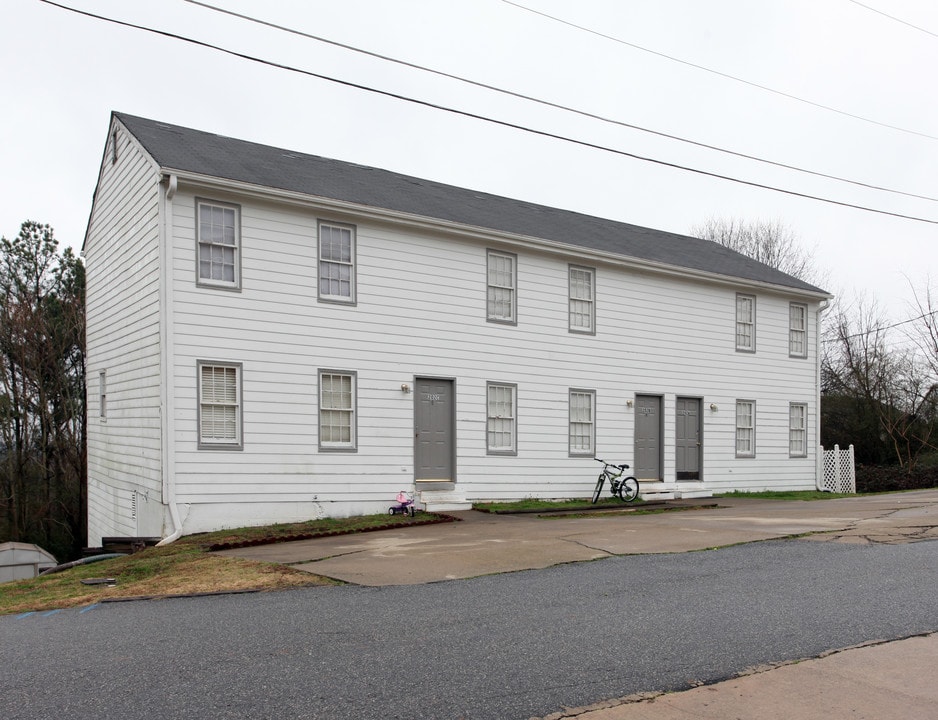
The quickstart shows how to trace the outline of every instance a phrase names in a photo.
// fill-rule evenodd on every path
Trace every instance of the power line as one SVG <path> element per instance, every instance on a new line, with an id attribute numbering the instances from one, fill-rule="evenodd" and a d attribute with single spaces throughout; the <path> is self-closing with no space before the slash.
<path id="1" fill-rule="evenodd" d="M 914 24 L 901 19 L 870 6 L 856 0 L 847 0 L 850 2 L 874 13 L 876 13 L 896 22 L 914 29 L 934 37 L 938 38 L 938 34 Z"/>
<path id="2" fill-rule="evenodd" d="M 523 125 L 445 106 L 419 99 L 275 62 L 206 42 L 169 32 L 116 19 L 63 5 L 52 0 L 38 0 L 46 4 L 87 17 L 185 42 L 278 69 L 285 70 L 352 88 L 508 128 L 634 159 L 739 184 L 839 206 L 938 226 L 938 220 L 897 213 L 781 188 L 665 161 L 598 144 L 528 127 Z"/>
<path id="3" fill-rule="evenodd" d="M 932 140 L 938 140 L 938 136 L 931 135 L 926 133 L 905 128 L 869 118 L 813 101 L 717 70 L 689 61 L 632 43 L 624 40 L 520 4 L 511 0 L 501 0 L 505 3 L 526 11 L 574 28 L 641 51 L 731 80 L 783 97 L 821 109 L 882 127 Z"/>
<path id="4" fill-rule="evenodd" d="M 240 13 L 197 0 L 183 0 L 188 3 L 254 23 L 385 61 L 461 82 L 470 85 L 604 122 L 738 157 L 790 170 L 871 189 L 934 202 L 938 202 L 938 198 L 897 190 L 762 158 L 628 123 L 564 105 L 470 79 L 443 71 L 385 55 Z"/>
<path id="5" fill-rule="evenodd" d="M 938 315 L 938 310 L 926 312 L 918 316 L 883 326 L 877 326 L 866 332 L 860 332 L 837 338 L 839 340 L 846 340 L 881 332 L 915 322 Z"/>

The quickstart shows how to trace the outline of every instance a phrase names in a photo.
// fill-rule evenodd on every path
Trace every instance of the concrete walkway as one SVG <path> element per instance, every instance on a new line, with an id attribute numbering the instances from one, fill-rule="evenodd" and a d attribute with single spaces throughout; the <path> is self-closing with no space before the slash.
<path id="1" fill-rule="evenodd" d="M 461 520 L 448 523 L 223 551 L 222 555 L 284 563 L 306 571 L 362 585 L 418 584 L 545 567 L 561 563 L 598 559 L 610 555 L 685 552 L 769 539 L 797 537 L 799 542 L 904 543 L 938 539 L 938 490 L 806 502 L 729 498 L 666 502 L 675 511 L 656 514 L 593 513 L 588 517 L 545 517 L 534 515 L 493 515 L 472 511 L 453 513 Z M 764 720 L 804 718 L 891 720 L 935 719 L 938 715 L 938 634 L 835 652 L 827 656 L 777 668 L 759 670 L 738 679 L 668 695 L 624 699 L 592 708 L 571 709 L 549 718 L 575 717 L 590 720 L 671 720 L 749 718 Z"/>

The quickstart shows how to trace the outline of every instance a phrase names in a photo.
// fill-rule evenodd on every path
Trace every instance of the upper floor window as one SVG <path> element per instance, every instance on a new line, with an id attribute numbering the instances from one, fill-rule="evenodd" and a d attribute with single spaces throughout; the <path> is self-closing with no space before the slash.
<path id="1" fill-rule="evenodd" d="M 755 457 L 755 402 L 746 400 L 737 400 L 736 405 L 736 457 Z"/>
<path id="2" fill-rule="evenodd" d="M 487 383 L 487 451 L 491 454 L 516 454 L 516 386 L 512 384 Z"/>
<path id="3" fill-rule="evenodd" d="M 736 299 L 736 349 L 740 351 L 755 352 L 755 297 L 750 295 L 737 294 Z"/>
<path id="4" fill-rule="evenodd" d="M 357 441 L 356 422 L 356 374 L 351 372 L 321 370 L 319 374 L 319 445 L 321 450 L 355 450 Z"/>
<path id="5" fill-rule="evenodd" d="M 592 455 L 594 451 L 595 425 L 594 416 L 595 392 L 588 390 L 570 390 L 569 397 L 569 454 L 574 455 Z"/>
<path id="6" fill-rule="evenodd" d="M 242 448 L 241 389 L 241 365 L 237 364 L 200 362 L 198 366 L 199 420 L 199 448 Z"/>
<path id="7" fill-rule="evenodd" d="M 594 289 L 595 271 L 589 268 L 570 266 L 569 271 L 569 328 L 570 332 L 595 333 L 595 306 Z"/>
<path id="8" fill-rule="evenodd" d="M 487 255 L 487 320 L 515 324 L 516 320 L 516 255 L 509 253 L 499 252 L 488 250 Z"/>
<path id="9" fill-rule="evenodd" d="M 793 357 L 807 357 L 807 305 L 796 303 L 791 303 L 789 315 L 790 319 L 789 326 L 789 354 Z"/>
<path id="10" fill-rule="evenodd" d="M 807 405 L 799 403 L 792 403 L 790 406 L 789 431 L 790 457 L 807 457 Z"/>
<path id="11" fill-rule="evenodd" d="M 238 206 L 197 200 L 198 285 L 237 289 L 240 288 L 240 227 Z"/>
<path id="12" fill-rule="evenodd" d="M 318 255 L 319 279 L 319 299 L 334 302 L 355 303 L 356 299 L 355 265 L 356 239 L 355 227 L 330 223 L 319 223 Z"/>

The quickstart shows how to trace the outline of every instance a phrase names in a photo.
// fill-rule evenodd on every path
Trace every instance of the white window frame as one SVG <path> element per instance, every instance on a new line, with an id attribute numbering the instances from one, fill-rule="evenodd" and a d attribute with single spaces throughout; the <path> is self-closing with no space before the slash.
<path id="1" fill-rule="evenodd" d="M 790 303 L 789 310 L 789 353 L 790 357 L 799 358 L 806 358 L 808 354 L 808 308 L 806 304 L 800 303 Z"/>
<path id="2" fill-rule="evenodd" d="M 588 334 L 596 335 L 595 318 L 595 288 L 596 272 L 594 268 L 570 265 L 568 269 L 568 328 L 571 333 Z"/>
<path id="3" fill-rule="evenodd" d="M 197 390 L 198 404 L 197 423 L 198 449 L 206 449 L 243 450 L 242 363 L 237 363 L 210 361 L 197 361 Z M 206 371 L 221 371 L 224 376 L 233 375 L 232 394 L 228 393 L 228 388 L 223 387 L 224 396 L 206 397 Z M 214 418 L 215 412 L 232 409 L 230 416 L 233 422 L 233 432 L 206 434 L 204 423 L 208 420 L 207 413 L 211 412 Z M 221 418 L 220 423 L 230 422 L 227 418 Z"/>
<path id="4" fill-rule="evenodd" d="M 318 425 L 319 451 L 357 452 L 357 375 L 356 371 L 324 369 L 319 369 L 318 374 Z M 349 380 L 348 402 L 336 403 L 337 397 L 332 384 L 336 378 Z M 325 423 L 335 413 L 348 418 L 346 423 Z M 336 432 L 346 428 L 349 436 L 344 439 L 335 439 Z M 329 432 L 324 431 L 328 426 Z M 338 397 L 342 394 L 340 390 Z"/>
<path id="5" fill-rule="evenodd" d="M 735 434 L 736 452 L 736 458 L 753 458 L 756 454 L 756 402 L 752 400 L 736 400 L 736 430 Z"/>
<path id="6" fill-rule="evenodd" d="M 517 455 L 517 384 L 494 382 L 487 382 L 486 387 L 486 449 L 488 455 Z M 508 404 L 506 409 L 504 399 L 507 394 Z"/>
<path id="7" fill-rule="evenodd" d="M 596 391 L 584 389 L 573 388 L 569 390 L 568 401 L 569 427 L 569 445 L 568 449 L 570 457 L 579 456 L 593 457 L 595 453 L 595 407 Z M 578 402 L 585 399 L 587 403 Z M 586 410 L 585 414 L 581 411 Z"/>
<path id="8" fill-rule="evenodd" d="M 804 458 L 808 456 L 807 435 L 808 413 L 807 415 L 808 407 L 806 403 L 790 403 L 789 410 L 789 456 L 793 458 Z"/>
<path id="9" fill-rule="evenodd" d="M 241 211 L 239 205 L 206 199 L 196 198 L 196 277 L 198 286 L 240 291 L 241 287 Z M 203 212 L 213 213 L 217 210 L 226 216 L 230 214 L 232 221 L 231 227 L 232 233 L 231 242 L 227 242 L 226 231 L 228 227 L 227 222 L 221 226 L 222 238 L 211 236 L 205 237 L 204 227 L 217 227 L 211 222 L 203 223 Z M 216 260 L 222 259 L 220 267 L 224 268 L 227 264 L 220 256 L 230 250 L 232 257 L 232 279 L 213 278 L 214 270 L 217 265 Z"/>
<path id="10" fill-rule="evenodd" d="M 517 325 L 517 255 L 503 251 L 487 250 L 486 257 L 486 275 L 487 279 L 486 294 L 486 313 L 488 322 Z M 497 266 L 496 263 L 507 263 L 508 267 L 507 273 L 503 268 Z"/>
<path id="11" fill-rule="evenodd" d="M 755 352 L 756 348 L 756 296 L 738 293 L 736 297 L 736 315 L 735 334 L 736 350 L 740 352 Z"/>
<path id="12" fill-rule="evenodd" d="M 355 305 L 357 301 L 357 229 L 354 225 L 320 220 L 317 227 L 317 291 L 319 301 L 324 302 Z M 348 234 L 349 247 L 347 256 L 334 257 L 331 252 L 324 252 L 324 234 L 334 232 L 341 234 Z M 348 283 L 348 292 L 332 292 L 331 283 Z M 343 277 L 343 267 L 349 277 Z M 330 271 L 328 275 L 323 275 L 326 270 Z M 330 285 L 324 288 L 324 281 Z M 339 276 L 335 277 L 337 271 Z"/>

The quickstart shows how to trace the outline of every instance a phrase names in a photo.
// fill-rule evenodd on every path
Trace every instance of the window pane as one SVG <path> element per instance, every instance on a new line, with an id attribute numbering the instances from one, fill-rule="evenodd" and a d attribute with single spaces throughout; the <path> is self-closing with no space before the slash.
<path id="1" fill-rule="evenodd" d="M 238 430 L 239 408 L 237 368 L 231 367 L 202 365 L 200 377 L 200 440 L 207 441 L 237 442 L 239 438 Z"/>
<path id="2" fill-rule="evenodd" d="M 320 373 L 320 444 L 353 447 L 354 443 L 353 431 L 354 415 L 354 376 L 346 374 Z"/>
<path id="3" fill-rule="evenodd" d="M 752 402 L 744 401 L 736 403 L 736 451 L 737 455 L 754 455 L 754 406 Z"/>
<path id="4" fill-rule="evenodd" d="M 570 417 L 569 440 L 571 452 L 591 452 L 593 444 L 593 393 L 570 392 Z"/>
<path id="5" fill-rule="evenodd" d="M 487 314 L 490 319 L 513 321 L 515 304 L 514 257 L 490 252 L 487 257 Z"/>
<path id="6" fill-rule="evenodd" d="M 489 385 L 487 395 L 487 444 L 489 449 L 514 450 L 514 430 L 515 426 L 514 411 L 514 388 L 510 386 Z"/>

